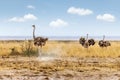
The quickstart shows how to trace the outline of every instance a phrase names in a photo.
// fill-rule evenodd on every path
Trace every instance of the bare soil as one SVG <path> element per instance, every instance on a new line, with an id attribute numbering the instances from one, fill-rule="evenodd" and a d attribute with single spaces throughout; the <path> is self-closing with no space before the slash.
<path id="1" fill-rule="evenodd" d="M 22 57 L 18 56 L 20 57 L 12 57 L 4 58 L 0 58 L 0 80 L 120 80 L 120 58 L 85 58 L 74 58 L 62 57 L 57 58 L 51 57 L 29 57 Z"/>

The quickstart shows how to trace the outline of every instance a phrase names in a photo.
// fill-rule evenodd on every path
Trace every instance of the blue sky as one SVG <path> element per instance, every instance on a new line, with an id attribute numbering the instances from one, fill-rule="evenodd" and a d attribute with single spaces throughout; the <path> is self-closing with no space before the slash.
<path id="1" fill-rule="evenodd" d="M 35 24 L 36 26 L 36 35 L 39 36 L 82 36 L 87 34 L 87 33 L 91 36 L 100 36 L 104 35 L 111 36 L 120 36 L 120 11 L 119 6 L 120 0 L 0 0 L 0 36 L 32 36 L 32 24 Z"/>

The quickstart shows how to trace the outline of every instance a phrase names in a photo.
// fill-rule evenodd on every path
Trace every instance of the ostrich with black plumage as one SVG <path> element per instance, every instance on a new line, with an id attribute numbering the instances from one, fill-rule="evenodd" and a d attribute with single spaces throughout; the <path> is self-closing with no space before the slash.
<path id="1" fill-rule="evenodd" d="M 39 47 L 38 51 L 39 49 L 39 54 L 40 52 L 40 46 L 42 50 L 42 46 L 45 46 L 46 42 L 47 40 L 48 42 L 48 38 L 40 37 L 35 37 L 35 25 L 32 25 L 33 29 L 33 33 L 34 45 L 38 47 Z"/>
<path id="2" fill-rule="evenodd" d="M 83 38 L 82 36 L 79 40 L 79 43 L 85 48 L 89 48 L 87 47 L 91 46 L 95 45 L 95 40 L 93 39 L 88 39 L 88 33 L 85 40 L 84 36 Z"/>
<path id="3" fill-rule="evenodd" d="M 105 35 L 103 35 L 103 40 L 100 40 L 98 44 L 100 47 L 106 47 L 111 46 L 111 43 L 109 41 L 105 41 Z"/>

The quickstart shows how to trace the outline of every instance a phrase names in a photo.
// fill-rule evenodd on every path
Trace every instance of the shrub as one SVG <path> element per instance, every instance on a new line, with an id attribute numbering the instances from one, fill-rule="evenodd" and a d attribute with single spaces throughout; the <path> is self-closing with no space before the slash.
<path id="1" fill-rule="evenodd" d="M 32 41 L 28 40 L 27 41 L 26 40 L 22 46 L 21 44 L 21 50 L 23 55 L 26 56 L 30 56 L 28 57 L 33 56 L 38 56 L 38 51 L 37 50 L 33 45 Z"/>

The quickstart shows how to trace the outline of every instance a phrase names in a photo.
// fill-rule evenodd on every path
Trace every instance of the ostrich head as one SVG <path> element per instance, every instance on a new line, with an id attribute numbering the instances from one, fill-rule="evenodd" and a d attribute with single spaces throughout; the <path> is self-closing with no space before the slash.
<path id="1" fill-rule="evenodd" d="M 35 25 L 32 25 L 33 28 L 35 28 Z"/>

